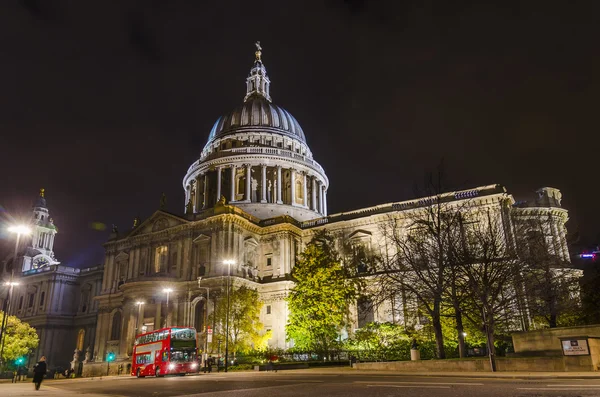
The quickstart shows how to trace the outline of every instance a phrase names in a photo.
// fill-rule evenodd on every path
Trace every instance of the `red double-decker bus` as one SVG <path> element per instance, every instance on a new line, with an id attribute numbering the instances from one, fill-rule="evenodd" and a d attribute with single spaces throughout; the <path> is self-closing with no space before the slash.
<path id="1" fill-rule="evenodd" d="M 198 372 L 196 332 L 194 328 L 169 327 L 138 335 L 136 338 L 133 353 L 131 375 L 139 377 L 152 376 L 158 377 L 171 374 L 183 375 Z"/>

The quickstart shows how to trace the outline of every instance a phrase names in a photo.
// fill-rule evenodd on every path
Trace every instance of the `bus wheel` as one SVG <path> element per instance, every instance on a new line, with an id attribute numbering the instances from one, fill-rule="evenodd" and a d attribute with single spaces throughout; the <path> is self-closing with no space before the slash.
<path id="1" fill-rule="evenodd" d="M 160 368 L 158 367 L 156 367 L 155 372 L 155 377 L 161 377 Z"/>
<path id="2" fill-rule="evenodd" d="M 138 378 L 142 378 L 145 377 L 141 375 L 141 372 L 139 368 L 138 368 L 136 372 L 136 377 Z"/>

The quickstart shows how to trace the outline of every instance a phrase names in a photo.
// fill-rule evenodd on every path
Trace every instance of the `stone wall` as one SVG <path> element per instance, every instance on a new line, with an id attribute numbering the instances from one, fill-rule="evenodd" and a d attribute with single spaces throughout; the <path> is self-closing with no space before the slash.
<path id="1" fill-rule="evenodd" d="M 388 362 L 360 363 L 354 364 L 354 368 L 365 370 L 382 370 L 404 372 L 490 372 L 490 364 L 487 358 L 479 359 L 451 360 L 429 360 Z M 536 357 L 518 358 L 497 358 L 496 362 L 498 371 L 505 372 L 515 371 L 536 372 L 558 371 L 563 373 L 566 369 L 562 357 Z"/>
<path id="2" fill-rule="evenodd" d="M 513 343 L 516 354 L 521 355 L 550 356 L 562 356 L 562 351 L 560 337 L 587 336 L 591 336 L 600 337 L 600 325 L 590 325 L 588 326 L 583 326 L 559 328 L 545 329 L 523 332 L 517 332 L 512 334 Z"/>
<path id="3" fill-rule="evenodd" d="M 131 365 L 131 360 L 125 361 L 119 361 L 111 362 L 109 367 L 108 362 L 93 362 L 83 363 L 82 376 L 85 377 L 98 377 L 110 375 L 122 375 L 127 374 L 128 364 Z M 119 370 L 119 366 L 121 366 L 121 370 Z"/>

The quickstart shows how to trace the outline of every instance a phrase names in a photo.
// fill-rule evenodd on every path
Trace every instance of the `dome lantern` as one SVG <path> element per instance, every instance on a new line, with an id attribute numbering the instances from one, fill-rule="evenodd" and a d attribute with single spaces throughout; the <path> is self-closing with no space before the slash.
<path id="1" fill-rule="evenodd" d="M 255 61 L 253 66 L 247 79 L 247 92 L 243 102 L 245 102 L 254 95 L 265 98 L 267 101 L 271 102 L 271 98 L 269 93 L 270 89 L 270 79 L 268 78 L 266 69 L 261 60 L 262 48 L 260 45 L 260 40 L 255 43 L 257 50 L 255 53 Z"/>

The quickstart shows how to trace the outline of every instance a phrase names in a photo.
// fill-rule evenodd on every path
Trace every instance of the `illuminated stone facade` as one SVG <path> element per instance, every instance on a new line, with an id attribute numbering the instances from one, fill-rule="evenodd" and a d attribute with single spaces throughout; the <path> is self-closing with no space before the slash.
<path id="1" fill-rule="evenodd" d="M 73 367 L 77 371 L 81 371 L 80 363 L 91 358 L 94 346 L 98 304 L 92 299 L 99 293 L 103 274 L 102 266 L 98 266 L 82 269 L 62 265 L 56 260 L 53 249 L 58 230 L 50 216 L 43 188 L 35 202 L 32 214 L 32 236 L 22 236 L 16 262 L 12 255 L 5 260 L 2 272 L 2 280 L 10 279 L 14 264 L 14 279 L 20 284 L 14 287 L 11 302 L 10 314 L 16 316 L 35 328 L 40 340 L 38 348 L 29 356 L 29 364 L 35 363 L 42 355 L 46 356 L 50 370 Z M 0 297 L 0 307 L 4 307 L 5 291 L 3 287 Z"/>
<path id="2" fill-rule="evenodd" d="M 125 363 L 131 355 L 136 332 L 155 329 L 165 325 L 193 326 L 203 331 L 205 307 L 210 313 L 216 304 L 223 304 L 223 287 L 228 268 L 224 260 L 234 260 L 231 270 L 233 282 L 238 285 L 245 284 L 257 289 L 265 304 L 260 318 L 266 328 L 274 331 L 269 344 L 273 347 L 286 348 L 291 346 L 285 335 L 288 310 L 285 298 L 293 285 L 290 274 L 297 257 L 316 230 L 325 229 L 345 234 L 353 243 L 379 248 L 384 245 L 380 225 L 392 216 L 402 217 L 432 202 L 426 198 L 388 204 L 332 215 L 327 214 L 327 192 L 329 181 L 323 169 L 313 158 L 302 129 L 291 114 L 271 101 L 270 82 L 259 51 L 247 81 L 247 91 L 242 105 L 217 120 L 199 157 L 190 167 L 183 179 L 185 198 L 183 213 L 178 215 L 159 210 L 140 224 L 136 219 L 133 229 L 120 233 L 115 230 L 107 244 L 101 293 L 96 298 L 99 309 L 94 355 L 96 363 L 104 362 L 107 353 L 112 352 Z M 568 218 L 566 210 L 560 207 L 560 191 L 550 188 L 541 189 L 535 205 L 521 209 L 501 185 L 491 185 L 443 195 L 444 200 L 455 203 L 469 202 L 471 208 L 494 208 L 509 224 L 534 213 L 552 217 L 554 226 L 547 235 L 555 254 L 568 261 L 565 224 Z M 371 321 L 406 320 L 406 315 L 389 304 L 371 314 Z M 219 347 L 214 341 L 208 351 L 217 354 Z M 210 302 L 206 303 L 204 286 L 210 288 Z M 167 307 L 165 288 L 172 289 Z M 355 329 L 361 321 L 355 310 Z"/>

